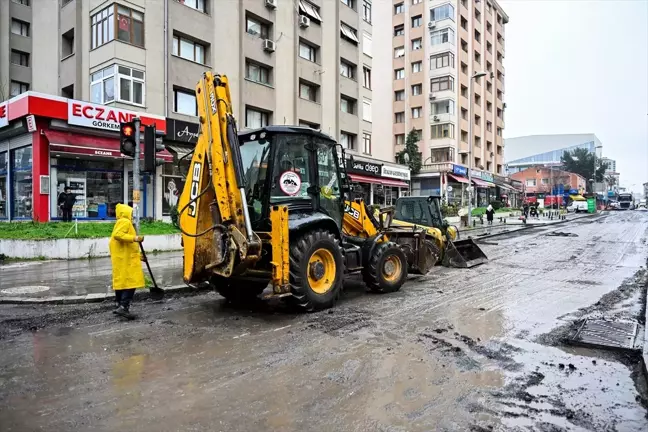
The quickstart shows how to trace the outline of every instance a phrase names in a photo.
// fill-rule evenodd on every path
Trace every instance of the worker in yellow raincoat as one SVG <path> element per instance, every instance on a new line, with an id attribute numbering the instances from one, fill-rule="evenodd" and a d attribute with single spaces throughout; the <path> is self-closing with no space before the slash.
<path id="1" fill-rule="evenodd" d="M 136 289 L 146 287 L 141 263 L 142 259 L 138 243 L 144 240 L 144 236 L 138 236 L 132 223 L 133 208 L 124 204 L 116 204 L 116 211 L 117 220 L 112 232 L 109 245 L 112 267 L 112 282 L 115 293 L 117 306 L 113 313 L 129 319 L 135 318 L 128 310 Z"/>

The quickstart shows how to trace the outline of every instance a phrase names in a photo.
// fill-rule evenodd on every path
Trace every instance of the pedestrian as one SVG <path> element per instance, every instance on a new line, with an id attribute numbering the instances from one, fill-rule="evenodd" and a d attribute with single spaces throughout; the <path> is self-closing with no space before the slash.
<path id="1" fill-rule="evenodd" d="M 523 213 L 525 218 L 528 218 L 529 212 L 529 206 L 528 202 L 525 201 L 523 204 Z"/>
<path id="2" fill-rule="evenodd" d="M 63 192 L 59 195 L 58 200 L 58 204 L 61 210 L 62 214 L 62 218 L 64 222 L 72 222 L 72 209 L 75 203 L 76 199 L 76 194 L 73 194 L 69 186 L 66 186 Z"/>
<path id="3" fill-rule="evenodd" d="M 493 208 L 491 204 L 489 204 L 486 210 L 486 214 L 488 223 L 488 225 L 492 225 L 493 223 L 495 210 Z"/>
<path id="4" fill-rule="evenodd" d="M 111 236 L 109 245 L 112 267 L 112 282 L 115 293 L 116 309 L 112 312 L 128 319 L 136 318 L 130 312 L 130 305 L 136 289 L 145 287 L 144 275 L 141 264 L 144 259 L 141 255 L 138 243 L 144 240 L 144 236 L 138 236 L 132 223 L 133 208 L 127 205 L 119 203 L 116 207 L 116 215 L 117 219 Z"/>

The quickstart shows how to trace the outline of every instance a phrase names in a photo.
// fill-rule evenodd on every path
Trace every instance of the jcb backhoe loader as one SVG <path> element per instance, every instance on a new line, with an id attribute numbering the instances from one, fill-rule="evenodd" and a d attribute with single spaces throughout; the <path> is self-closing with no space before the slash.
<path id="1" fill-rule="evenodd" d="M 407 228 L 379 230 L 363 229 L 364 205 L 361 201 L 344 202 L 349 189 L 348 178 L 340 155 L 341 147 L 330 137 L 314 129 L 292 126 L 272 126 L 238 134 L 232 107 L 227 77 L 206 72 L 196 88 L 200 126 L 200 135 L 192 157 L 186 183 L 177 205 L 184 250 L 184 278 L 187 283 L 209 282 L 225 297 L 234 301 L 248 300 L 260 294 L 271 283 L 273 296 L 284 297 L 306 311 L 331 307 L 340 295 L 343 278 L 352 273 L 362 273 L 365 282 L 371 290 L 382 292 L 398 291 L 407 278 L 408 262 L 426 265 L 419 255 L 425 248 L 427 237 L 425 229 Z M 401 238 L 402 247 L 393 242 L 394 238 Z M 350 219 L 360 222 L 351 227 Z"/>
<path id="2" fill-rule="evenodd" d="M 429 237 L 434 243 L 433 253 L 437 258 L 445 266 L 464 268 L 469 268 L 487 262 L 487 257 L 477 244 L 471 239 L 458 240 L 458 230 L 446 222 L 442 216 L 439 196 L 432 196 L 426 197 L 419 196 L 415 197 L 402 197 L 397 199 L 392 221 L 392 225 L 403 227 L 417 227 L 426 229 Z"/>

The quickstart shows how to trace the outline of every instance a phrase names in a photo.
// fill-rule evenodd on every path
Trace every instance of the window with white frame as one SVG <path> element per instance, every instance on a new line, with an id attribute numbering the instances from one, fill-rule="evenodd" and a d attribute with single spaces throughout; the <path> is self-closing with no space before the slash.
<path id="1" fill-rule="evenodd" d="M 362 116 L 364 121 L 371 122 L 372 122 L 372 104 L 371 100 L 369 100 L 365 98 L 364 100 L 363 98 L 363 111 Z"/>
<path id="2" fill-rule="evenodd" d="M 406 56 L 405 55 L 405 50 L 404 46 L 402 46 L 394 48 L 394 58 L 398 58 Z"/>
<path id="3" fill-rule="evenodd" d="M 114 40 L 115 23 L 114 16 L 114 4 L 91 16 L 91 50 L 104 44 Z"/>
<path id="4" fill-rule="evenodd" d="M 422 38 L 418 38 L 411 41 L 412 46 L 412 50 L 419 50 L 423 48 L 422 43 Z"/>
<path id="5" fill-rule="evenodd" d="M 356 70 L 356 66 L 344 60 L 340 60 L 340 75 L 355 80 Z"/>
<path id="6" fill-rule="evenodd" d="M 412 71 L 413 73 L 417 73 L 422 71 L 422 61 L 412 62 Z"/>
<path id="7" fill-rule="evenodd" d="M 173 38 L 172 54 L 191 61 L 202 64 L 205 64 L 205 46 L 199 43 L 176 35 L 174 35 Z"/>
<path id="8" fill-rule="evenodd" d="M 321 23 L 322 19 L 319 13 L 319 7 L 310 2 L 306 0 L 300 0 L 299 3 L 300 12 L 304 13 L 306 15 L 313 21 L 317 23 Z"/>
<path id="9" fill-rule="evenodd" d="M 536 179 L 526 179 L 526 186 L 532 186 L 530 187 L 536 186 Z"/>
<path id="10" fill-rule="evenodd" d="M 256 62 L 246 59 L 246 79 L 259 83 L 267 85 L 271 85 L 271 68 L 260 64 Z"/>
<path id="11" fill-rule="evenodd" d="M 269 123 L 269 113 L 252 108 L 246 106 L 246 116 L 245 127 L 251 129 L 255 129 L 267 126 Z"/>
<path id="12" fill-rule="evenodd" d="M 10 96 L 13 97 L 17 96 L 22 93 L 29 91 L 29 84 L 13 80 L 10 83 Z"/>
<path id="13" fill-rule="evenodd" d="M 395 70 L 395 79 L 404 79 L 405 75 L 405 72 L 403 68 L 401 68 Z"/>
<path id="14" fill-rule="evenodd" d="M 370 155 L 371 153 L 371 134 L 369 133 L 364 132 L 363 135 L 363 153 Z"/>
<path id="15" fill-rule="evenodd" d="M 186 6 L 201 12 L 205 14 L 206 8 L 206 0 L 175 0 L 182 4 Z"/>
<path id="16" fill-rule="evenodd" d="M 194 91 L 183 89 L 174 89 L 173 93 L 174 97 L 174 105 L 173 109 L 175 113 L 191 116 L 198 116 L 197 104 L 196 96 Z"/>
<path id="17" fill-rule="evenodd" d="M 360 43 L 357 37 L 357 32 L 355 29 L 344 23 L 340 23 L 340 29 L 341 37 L 355 44 L 356 44 Z"/>
<path id="18" fill-rule="evenodd" d="M 363 33 L 363 37 L 362 48 L 364 54 L 370 57 L 372 57 L 372 39 L 370 35 L 366 33 Z"/>
<path id="19" fill-rule="evenodd" d="M 431 139 L 454 138 L 454 125 L 450 123 L 446 123 L 444 124 L 436 124 L 431 126 Z"/>
<path id="20" fill-rule="evenodd" d="M 444 43 L 448 43 L 455 44 L 455 33 L 453 29 L 449 28 L 445 28 L 443 29 L 437 30 L 430 33 L 431 45 L 436 45 Z"/>
<path id="21" fill-rule="evenodd" d="M 417 119 L 415 118 L 420 118 L 422 115 L 422 107 L 415 107 L 411 109 L 412 118 Z"/>
<path id="22" fill-rule="evenodd" d="M 365 66 L 363 66 L 363 87 L 368 88 L 366 89 L 371 89 L 371 69 Z"/>
<path id="23" fill-rule="evenodd" d="M 313 46 L 302 41 L 299 41 L 299 56 L 304 59 L 308 60 L 312 62 L 317 62 L 317 49 Z"/>
<path id="24" fill-rule="evenodd" d="M 269 39 L 269 25 L 251 16 L 246 16 L 246 32 L 251 35 L 256 36 L 263 39 Z"/>
<path id="25" fill-rule="evenodd" d="M 435 101 L 430 104 L 431 110 L 431 115 L 448 114 L 454 114 L 455 104 L 453 100 L 448 99 L 448 100 Z"/>
<path id="26" fill-rule="evenodd" d="M 422 84 L 416 84 L 411 86 L 413 96 L 421 95 L 422 93 Z"/>
<path id="27" fill-rule="evenodd" d="M 430 18 L 431 22 L 443 20 L 448 18 L 454 20 L 454 6 L 449 3 L 437 7 L 430 10 Z"/>
<path id="28" fill-rule="evenodd" d="M 13 18 L 12 17 L 11 24 L 11 33 L 17 35 L 23 36 L 28 38 L 30 34 L 30 23 L 26 22 Z"/>
<path id="29" fill-rule="evenodd" d="M 340 144 L 343 148 L 351 150 L 355 150 L 356 149 L 355 142 L 355 135 L 348 133 L 344 132 L 340 132 Z"/>
<path id="30" fill-rule="evenodd" d="M 371 24 L 372 20 L 372 5 L 371 0 L 362 0 L 363 3 L 362 8 L 363 18 L 367 23 Z"/>
<path id="31" fill-rule="evenodd" d="M 138 105 L 144 105 L 145 101 L 145 75 L 143 71 L 120 65 L 113 65 L 91 74 L 91 99 L 92 103 L 105 104 L 116 101 Z"/>

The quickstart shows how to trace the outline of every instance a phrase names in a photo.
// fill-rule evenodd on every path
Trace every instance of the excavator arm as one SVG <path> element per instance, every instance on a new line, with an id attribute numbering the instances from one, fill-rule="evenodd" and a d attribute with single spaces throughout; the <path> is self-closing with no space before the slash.
<path id="1" fill-rule="evenodd" d="M 184 252 L 184 263 L 183 276 L 187 283 L 203 281 L 211 274 L 230 277 L 236 268 L 246 268 L 254 264 L 261 257 L 261 241 L 257 234 L 252 230 L 245 191 L 245 181 L 235 121 L 233 114 L 228 80 L 226 76 L 205 72 L 196 87 L 196 94 L 200 126 L 200 134 L 193 155 L 184 187 L 178 203 L 178 223 L 182 232 Z"/>

